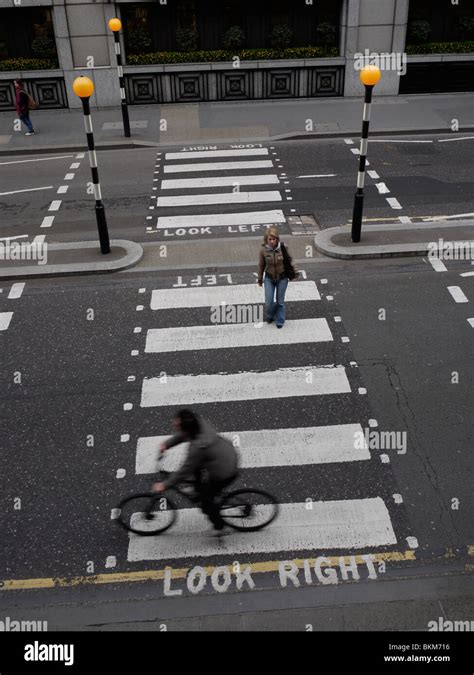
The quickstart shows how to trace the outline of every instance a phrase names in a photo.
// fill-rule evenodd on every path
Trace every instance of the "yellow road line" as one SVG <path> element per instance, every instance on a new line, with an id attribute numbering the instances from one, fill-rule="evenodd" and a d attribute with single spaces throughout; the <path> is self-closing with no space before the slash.
<path id="1" fill-rule="evenodd" d="M 146 570 L 138 572 L 113 573 L 65 578 L 38 578 L 0 581 L 0 591 L 11 590 L 25 590 L 68 587 L 83 585 L 93 585 L 150 581 L 159 581 L 164 579 L 166 569 L 171 571 L 171 579 L 185 579 L 191 568 L 167 568 L 160 570 Z M 383 561 L 388 562 L 416 561 L 415 552 L 411 550 L 403 552 L 395 552 L 374 554 L 372 562 L 376 564 Z M 252 574 L 257 573 L 277 572 L 282 561 L 265 561 L 256 563 L 239 563 L 242 568 L 250 564 Z M 327 557 L 328 562 L 321 565 L 322 567 L 339 565 L 339 556 Z M 305 560 L 301 559 L 293 559 L 292 561 L 299 569 L 303 568 Z M 365 563 L 361 556 L 354 556 L 358 565 L 364 565 Z M 216 566 L 203 567 L 211 575 Z M 315 563 L 316 558 L 306 559 L 310 565 Z M 235 571 L 232 565 L 226 565 L 230 571 Z M 349 560 L 349 556 L 343 556 L 345 561 Z"/>
<path id="2" fill-rule="evenodd" d="M 85 576 L 57 578 L 37 578 L 0 581 L 0 591 L 13 590 L 24 590 L 71 587 L 82 585 L 94 585 L 151 581 L 160 581 L 164 579 L 166 570 L 171 571 L 171 579 L 185 579 L 192 568 L 174 568 L 168 567 L 160 570 L 145 570 L 137 572 L 113 573 Z M 392 552 L 373 554 L 372 562 L 375 564 L 383 562 L 398 562 L 417 561 L 415 550 L 407 550 L 402 552 Z M 251 574 L 277 572 L 281 563 L 287 561 L 271 561 L 238 563 L 241 568 L 251 565 Z M 333 567 L 339 565 L 340 556 L 329 556 L 320 567 Z M 316 558 L 290 560 L 300 569 L 303 569 L 305 562 L 310 565 L 314 565 Z M 456 557 L 456 551 L 448 548 L 444 556 L 447 559 Z M 361 556 L 355 555 L 357 565 L 367 564 Z M 468 545 L 467 550 L 469 556 L 474 556 L 474 545 Z M 210 576 L 216 566 L 203 567 Z M 227 565 L 230 572 L 235 572 L 233 565 Z M 350 556 L 342 556 L 347 565 Z M 468 564 L 465 569 L 470 569 L 474 567 Z"/>

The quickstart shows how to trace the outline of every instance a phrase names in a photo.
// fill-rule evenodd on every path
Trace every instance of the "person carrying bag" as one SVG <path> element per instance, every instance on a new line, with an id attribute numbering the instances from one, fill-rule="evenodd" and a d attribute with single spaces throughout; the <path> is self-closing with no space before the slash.
<path id="1" fill-rule="evenodd" d="M 267 324 L 276 321 L 277 328 L 282 328 L 285 322 L 285 307 L 284 302 L 288 281 L 298 279 L 299 272 L 293 262 L 287 246 L 281 241 L 277 227 L 271 227 L 266 230 L 264 237 L 264 242 L 261 247 L 259 254 L 258 283 L 261 288 L 264 283 L 265 293 L 265 310 Z"/>

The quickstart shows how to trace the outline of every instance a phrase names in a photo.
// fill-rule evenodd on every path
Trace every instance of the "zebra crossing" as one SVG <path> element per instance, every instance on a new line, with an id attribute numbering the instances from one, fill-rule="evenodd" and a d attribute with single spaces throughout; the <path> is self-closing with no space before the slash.
<path id="1" fill-rule="evenodd" d="M 282 510 L 278 518 L 266 531 L 253 533 L 232 533 L 219 543 L 205 536 L 210 524 L 198 508 L 181 508 L 176 526 L 158 538 L 129 535 L 128 562 L 157 561 L 161 564 L 180 559 L 230 555 L 275 556 L 301 551 L 346 554 L 374 549 L 391 550 L 399 543 L 406 525 L 388 461 L 370 450 L 366 442 L 355 443 L 355 437 L 363 438 L 365 428 L 378 426 L 376 420 L 371 419 L 356 363 L 352 359 L 340 318 L 312 280 L 290 283 L 287 295 L 287 321 L 282 331 L 267 323 L 211 324 L 210 312 L 217 304 L 262 304 L 262 290 L 255 284 L 156 289 L 147 291 L 147 326 L 139 328 L 144 344 L 139 378 L 141 430 L 134 447 L 134 475 L 150 478 L 156 472 L 157 448 L 169 435 L 170 418 L 178 407 L 189 407 L 205 417 L 239 449 L 241 475 L 239 479 L 244 485 L 266 488 L 277 496 Z M 163 469 L 173 472 L 183 461 L 187 446 L 179 446 L 166 453 Z"/>
<path id="2" fill-rule="evenodd" d="M 147 232 L 158 234 L 164 237 L 181 236 L 219 236 L 240 233 L 259 233 L 268 225 L 275 224 L 285 229 L 287 219 L 284 208 L 275 208 L 272 204 L 286 205 L 291 199 L 287 178 L 273 148 L 235 146 L 224 150 L 212 145 L 213 149 L 158 153 L 156 161 L 153 194 L 149 209 L 156 213 L 147 217 Z"/>
<path id="3" fill-rule="evenodd" d="M 8 293 L 7 298 L 9 300 L 14 300 L 19 299 L 22 295 L 26 283 L 21 283 L 14 283 L 11 287 Z M 0 311 L 0 331 L 6 331 L 10 327 L 14 312 L 12 311 Z M 0 289 L 0 292 L 3 296 L 3 289 Z"/>

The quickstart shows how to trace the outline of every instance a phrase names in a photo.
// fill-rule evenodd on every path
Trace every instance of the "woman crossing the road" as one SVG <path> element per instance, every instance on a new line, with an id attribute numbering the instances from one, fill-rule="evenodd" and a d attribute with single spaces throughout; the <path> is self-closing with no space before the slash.
<path id="1" fill-rule="evenodd" d="M 285 322 L 285 297 L 288 281 L 297 279 L 299 272 L 293 262 L 287 246 L 281 241 L 277 227 L 270 227 L 265 231 L 264 240 L 259 252 L 258 283 L 261 288 L 264 282 L 265 294 L 265 307 L 266 321 L 270 323 L 276 321 L 277 328 L 282 328 Z"/>

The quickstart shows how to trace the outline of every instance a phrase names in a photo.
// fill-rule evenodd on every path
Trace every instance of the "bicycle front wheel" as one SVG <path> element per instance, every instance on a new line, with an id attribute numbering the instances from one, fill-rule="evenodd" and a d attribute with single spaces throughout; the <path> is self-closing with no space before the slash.
<path id="1" fill-rule="evenodd" d="M 160 494 L 150 493 L 132 495 L 126 498 L 119 504 L 120 513 L 118 519 L 119 523 L 127 530 L 143 536 L 153 536 L 164 532 L 172 526 L 176 518 L 176 511 L 174 505 L 169 498 Z"/>
<path id="2" fill-rule="evenodd" d="M 242 489 L 230 493 L 225 497 L 220 509 L 221 516 L 225 523 L 234 529 L 240 531 L 257 531 L 267 526 L 277 517 L 279 509 L 278 503 L 274 497 L 268 493 L 262 490 Z"/>

